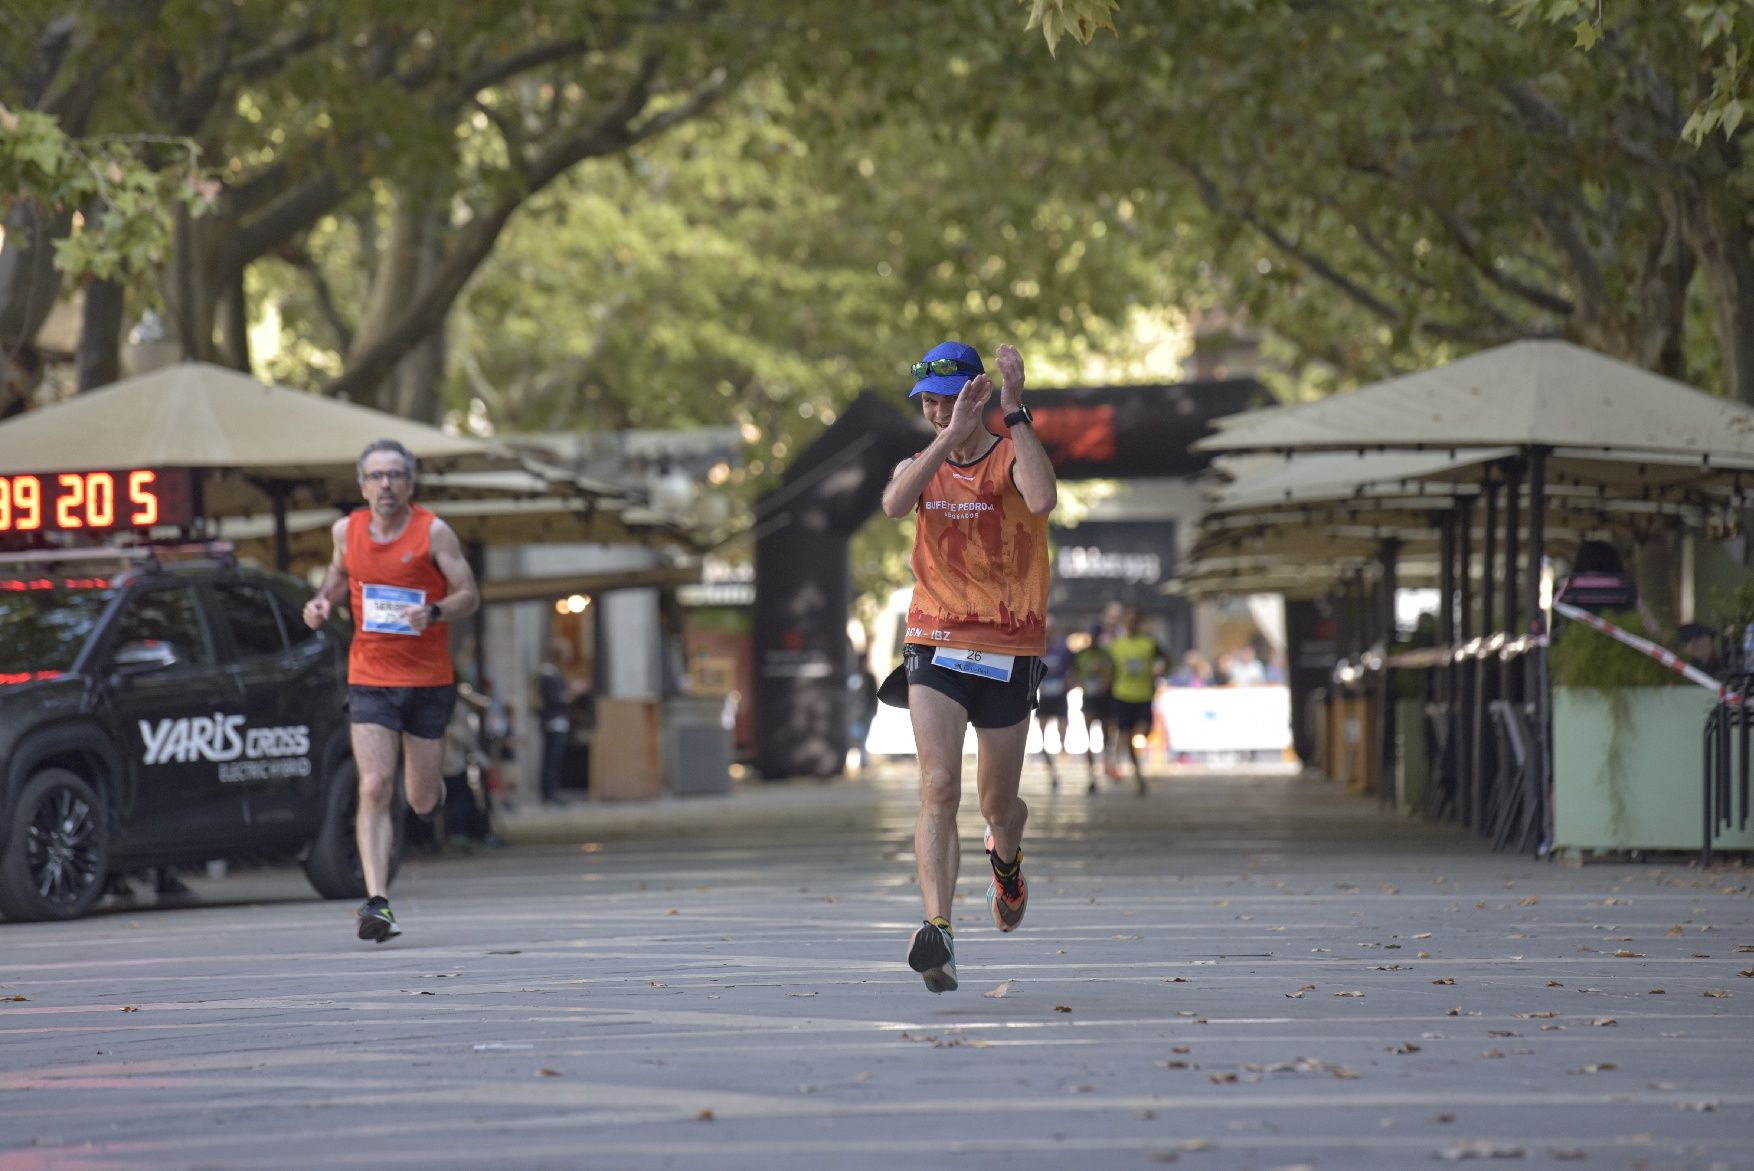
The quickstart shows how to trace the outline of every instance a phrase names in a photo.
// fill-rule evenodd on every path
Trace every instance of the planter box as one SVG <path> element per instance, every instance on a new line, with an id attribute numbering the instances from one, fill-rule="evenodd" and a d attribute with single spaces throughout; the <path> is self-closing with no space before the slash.
<path id="1" fill-rule="evenodd" d="M 1715 697 L 1702 688 L 1677 686 L 1604 690 L 1555 688 L 1553 694 L 1554 780 L 1554 847 L 1555 851 L 1664 850 L 1698 851 L 1702 846 L 1703 818 L 1701 761 L 1703 729 Z M 1733 851 L 1754 849 L 1754 829 L 1729 829 L 1715 839 L 1715 848 Z"/>

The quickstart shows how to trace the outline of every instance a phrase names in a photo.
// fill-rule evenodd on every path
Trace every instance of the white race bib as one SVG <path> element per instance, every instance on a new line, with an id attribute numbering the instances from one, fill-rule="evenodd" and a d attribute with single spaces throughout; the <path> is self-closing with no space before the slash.
<path id="1" fill-rule="evenodd" d="M 1010 678 L 1014 663 L 1014 655 L 974 650 L 960 650 L 948 648 L 938 648 L 932 658 L 933 664 L 947 669 L 1004 682 Z"/>
<path id="2" fill-rule="evenodd" d="M 359 617 L 361 630 L 368 632 L 407 635 L 418 634 L 404 618 L 405 607 L 425 605 L 425 594 L 424 590 L 361 583 L 362 613 Z"/>

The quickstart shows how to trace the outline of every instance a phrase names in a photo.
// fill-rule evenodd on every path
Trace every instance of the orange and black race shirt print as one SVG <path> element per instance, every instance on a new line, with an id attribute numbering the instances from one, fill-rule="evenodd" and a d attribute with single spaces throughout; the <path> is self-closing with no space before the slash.
<path id="1" fill-rule="evenodd" d="M 916 508 L 916 530 L 912 567 L 916 582 L 908 614 L 905 641 L 909 643 L 1037 656 L 1044 653 L 1049 574 L 1046 516 L 1032 515 L 1013 480 L 1014 446 L 1008 438 L 1001 438 L 983 457 L 965 466 L 946 461 L 928 483 Z"/>

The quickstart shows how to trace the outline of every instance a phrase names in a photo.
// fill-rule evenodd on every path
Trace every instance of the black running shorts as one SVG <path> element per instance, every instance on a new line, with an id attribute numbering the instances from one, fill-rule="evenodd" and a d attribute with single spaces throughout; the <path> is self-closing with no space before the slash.
<path id="1" fill-rule="evenodd" d="M 1142 729 L 1149 731 L 1153 723 L 1152 705 L 1150 701 L 1131 702 L 1115 699 L 1111 696 L 1109 700 L 1109 715 L 1120 732 L 1129 733 Z"/>
<path id="2" fill-rule="evenodd" d="M 347 693 L 350 723 L 378 725 L 421 739 L 435 740 L 442 739 L 457 698 L 456 686 L 452 685 L 423 687 L 390 687 L 350 685 Z"/>
<path id="3" fill-rule="evenodd" d="M 1038 656 L 1016 656 L 1010 679 L 1002 682 L 945 668 L 932 663 L 932 648 L 909 643 L 904 650 L 904 662 L 896 674 L 904 674 L 908 687 L 923 686 L 942 693 L 961 705 L 973 727 L 992 729 L 1010 727 L 1027 719 L 1034 704 L 1038 685 L 1044 668 Z M 894 691 L 887 681 L 885 687 Z"/>

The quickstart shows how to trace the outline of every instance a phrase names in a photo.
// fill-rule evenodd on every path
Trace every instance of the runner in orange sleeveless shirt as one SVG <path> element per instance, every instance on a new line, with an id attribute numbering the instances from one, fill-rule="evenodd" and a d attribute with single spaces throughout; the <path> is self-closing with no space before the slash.
<path id="1" fill-rule="evenodd" d="M 412 503 L 416 482 L 416 457 L 397 441 L 383 438 L 367 446 L 359 460 L 359 485 L 367 505 L 333 525 L 334 552 L 323 583 L 304 609 L 304 620 L 314 629 L 326 621 L 344 591 L 348 591 L 355 628 L 349 659 L 349 710 L 353 753 L 358 772 L 359 792 L 356 833 L 368 899 L 356 913 L 358 937 L 380 943 L 401 932 L 387 900 L 390 855 L 394 834 L 391 812 L 399 750 L 403 757 L 408 804 L 422 817 L 434 816 L 443 798 L 442 739 L 457 697 L 447 623 L 473 613 L 480 605 L 476 582 L 454 531 L 428 510 Z"/>
<path id="2" fill-rule="evenodd" d="M 1025 370 L 1015 347 L 998 347 L 999 395 L 1007 437 L 996 437 L 982 424 L 982 412 L 995 390 L 975 349 L 959 342 L 943 342 L 913 365 L 914 396 L 937 436 L 921 453 L 897 465 L 881 501 L 886 515 L 898 519 L 914 511 L 917 525 L 912 565 L 917 580 L 907 621 L 903 664 L 881 690 L 885 701 L 909 708 L 921 774 L 921 807 L 915 831 L 916 861 L 926 920 L 911 938 L 907 961 L 934 994 L 957 988 L 950 912 L 961 852 L 955 823 L 961 795 L 962 744 L 969 724 L 977 731 L 977 793 L 987 828 L 985 847 L 994 872 L 986 897 L 995 925 L 1004 933 L 1020 925 L 1027 903 L 1020 844 L 1029 809 L 1017 795 L 1045 642 L 1048 583 L 1047 516 L 1057 500 L 1052 465 L 1022 404 Z"/>

